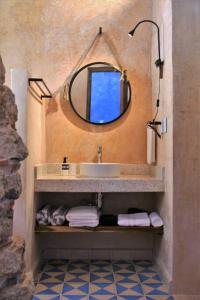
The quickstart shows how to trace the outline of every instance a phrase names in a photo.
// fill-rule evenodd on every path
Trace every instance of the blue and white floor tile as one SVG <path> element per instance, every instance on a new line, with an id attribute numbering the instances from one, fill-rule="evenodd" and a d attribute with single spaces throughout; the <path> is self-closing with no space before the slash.
<path id="1" fill-rule="evenodd" d="M 168 292 L 168 287 L 162 280 L 153 264 L 149 261 L 127 261 L 121 260 L 117 261 L 101 260 L 48 260 L 42 264 L 41 269 L 36 277 L 36 281 L 35 294 L 32 299 L 35 300 L 97 300 L 175 300 Z"/>

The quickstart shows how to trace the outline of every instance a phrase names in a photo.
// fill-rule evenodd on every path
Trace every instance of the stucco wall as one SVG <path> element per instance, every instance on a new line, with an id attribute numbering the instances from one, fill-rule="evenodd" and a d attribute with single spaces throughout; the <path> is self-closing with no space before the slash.
<path id="1" fill-rule="evenodd" d="M 200 151 L 200 96 L 199 92 L 200 72 L 200 66 L 198 58 L 200 51 L 200 2 L 196 0 L 189 1 L 185 0 L 163 0 L 153 2 L 153 16 L 160 26 L 163 33 L 163 43 L 162 54 L 165 61 L 164 70 L 164 77 L 161 84 L 161 106 L 158 118 L 164 116 L 168 116 L 168 132 L 162 139 L 158 141 L 158 164 L 165 165 L 166 173 L 166 193 L 162 196 L 158 196 L 158 207 L 165 223 L 165 227 L 163 239 L 158 241 L 157 256 L 156 254 L 157 261 L 167 280 L 170 282 L 171 292 L 176 295 L 176 299 L 190 300 L 200 299 L 200 288 L 199 284 L 200 272 L 198 259 L 200 251 L 200 241 L 199 236 L 200 222 L 200 211 L 199 200 L 200 188 L 199 183 L 200 161 L 199 155 Z M 155 95 L 157 88 L 153 79 L 153 95 Z M 153 47 L 153 57 L 157 48 Z M 154 80 L 155 75 L 152 68 Z"/>
<path id="2" fill-rule="evenodd" d="M 62 160 L 63 156 L 69 156 L 70 161 L 91 161 L 96 160 L 97 145 L 102 144 L 104 161 L 113 161 L 135 163 L 144 163 L 146 159 L 146 122 L 151 116 L 151 74 L 150 70 L 151 44 L 151 26 L 143 26 L 138 30 L 134 39 L 129 38 L 127 34 L 140 19 L 151 18 L 151 0 L 117 0 L 113 1 L 85 0 L 80 1 L 66 0 L 53 1 L 45 0 L 38 1 L 26 0 L 1 0 L 0 5 L 0 21 L 1 43 L 0 50 L 7 69 L 14 68 L 26 68 L 31 76 L 44 78 L 49 87 L 56 95 L 52 101 L 47 100 L 46 123 L 46 160 L 50 162 L 57 162 Z M 112 125 L 101 127 L 96 127 L 88 125 L 78 118 L 72 110 L 68 102 L 61 100 L 59 91 L 64 82 L 97 33 L 99 26 L 103 26 L 103 31 L 111 41 L 115 48 L 115 52 L 122 65 L 126 69 L 133 88 L 133 100 L 129 110 L 123 118 Z M 85 63 L 97 60 L 102 60 L 117 64 L 103 37 L 84 62 Z M 6 81 L 9 82 L 9 76 Z"/>
<path id="3" fill-rule="evenodd" d="M 151 1 L 118 1 L 69 1 L 65 2 L 61 1 L 56 5 L 50 4 L 46 13 L 50 17 L 45 19 L 44 30 L 49 30 L 50 20 L 53 25 L 51 32 L 46 35 L 43 41 L 43 45 L 48 45 L 50 52 L 54 52 L 53 61 L 54 67 L 48 76 L 49 84 L 55 92 L 62 86 L 64 80 L 70 73 L 74 66 L 88 47 L 98 31 L 98 27 L 101 25 L 106 36 L 115 47 L 114 51 L 123 67 L 126 69 L 133 88 L 133 100 L 129 110 L 121 119 L 111 125 L 101 126 L 90 125 L 79 119 L 73 111 L 68 103 L 62 99 L 59 91 L 55 93 L 55 97 L 51 103 L 47 104 L 46 125 L 46 143 L 47 141 L 46 158 L 48 162 L 58 162 L 62 160 L 63 156 L 68 156 L 70 161 L 74 162 L 87 161 L 96 161 L 97 149 L 98 144 L 103 145 L 103 160 L 108 161 L 130 163 L 144 163 L 146 160 L 146 128 L 145 124 L 151 116 L 151 76 L 150 69 L 151 27 L 147 26 L 139 29 L 134 39 L 130 39 L 127 33 L 139 20 L 151 17 Z M 102 37 L 89 54 L 83 64 L 95 61 L 106 61 L 116 65 L 117 63 L 103 37 Z M 52 38 L 55 44 L 60 46 L 54 49 L 50 38 Z M 57 22 L 59 17 L 62 19 L 62 24 Z M 58 31 L 59 35 L 55 36 Z"/>
<path id="4" fill-rule="evenodd" d="M 162 135 L 162 139 L 157 139 L 157 164 L 165 167 L 165 193 L 162 195 L 157 195 L 157 207 L 164 221 L 165 227 L 163 239 L 157 239 L 157 247 L 156 260 L 165 278 L 169 283 L 172 279 L 173 265 L 173 255 L 172 251 L 173 245 L 173 173 L 173 77 L 172 54 L 172 15 L 171 0 L 155 0 L 153 3 L 153 20 L 159 24 L 161 41 L 161 59 L 164 60 L 164 69 L 163 78 L 160 82 L 160 105 L 157 120 L 161 120 L 163 117 L 167 117 L 167 133 Z M 158 70 L 155 66 L 154 63 L 158 56 L 157 39 L 157 34 L 155 27 L 152 42 L 152 85 L 153 105 L 156 106 L 156 100 L 158 96 Z"/>
<path id="5" fill-rule="evenodd" d="M 200 4 L 199 0 L 176 0 L 172 1 L 173 23 L 173 57 L 174 79 L 174 99 L 173 103 L 174 119 L 174 132 L 173 136 L 174 144 L 173 148 L 174 156 L 173 162 L 174 166 L 174 224 L 173 228 L 174 232 L 174 244 L 173 251 L 174 255 L 173 268 L 173 275 L 174 279 L 172 288 L 175 294 L 184 294 L 199 295 L 200 299 L 200 287 L 199 283 L 200 273 L 199 261 L 198 259 L 200 252 L 200 203 L 199 199 L 200 191 L 200 111 L 200 64 L 199 60 L 200 46 Z M 192 295 L 189 299 L 195 299 Z"/>
<path id="6" fill-rule="evenodd" d="M 33 190 L 33 165 L 42 161 L 57 162 L 62 160 L 63 156 L 69 156 L 70 161 L 96 161 L 97 145 L 102 143 L 103 149 L 103 160 L 132 163 L 146 163 L 146 121 L 150 119 L 152 111 L 151 82 L 151 25 L 139 28 L 134 39 L 130 39 L 127 34 L 140 19 L 151 18 L 151 0 L 117 0 L 113 1 L 85 0 L 80 1 L 68 0 L 61 0 L 57 1 L 47 0 L 36 1 L 30 0 L 0 0 L 0 34 L 1 38 L 0 51 L 7 70 L 14 68 L 26 69 L 31 77 L 42 77 L 54 94 L 53 100 L 44 100 L 46 105 L 42 105 L 30 96 L 28 100 L 28 134 L 27 141 L 29 152 L 27 167 L 26 201 L 27 205 L 27 249 L 28 266 L 32 265 L 35 258 L 29 254 L 34 248 L 34 241 L 32 215 L 35 206 Z M 102 26 L 106 37 L 114 48 L 115 55 L 127 72 L 133 91 L 133 99 L 129 110 L 123 118 L 112 125 L 96 126 L 86 124 L 76 116 L 69 104 L 60 97 L 64 82 L 97 33 L 99 26 Z M 99 60 L 106 61 L 118 65 L 103 37 L 83 63 Z M 6 83 L 10 84 L 10 73 L 7 72 Z M 46 118 L 44 113 L 46 108 Z"/>

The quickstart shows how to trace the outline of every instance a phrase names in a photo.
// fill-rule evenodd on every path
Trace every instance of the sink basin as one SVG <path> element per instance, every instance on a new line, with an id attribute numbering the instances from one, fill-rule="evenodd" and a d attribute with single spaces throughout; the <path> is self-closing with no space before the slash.
<path id="1" fill-rule="evenodd" d="M 81 163 L 79 164 L 80 168 L 80 176 L 87 177 L 104 177 L 108 178 L 113 177 L 120 177 L 120 164 L 118 163 Z"/>

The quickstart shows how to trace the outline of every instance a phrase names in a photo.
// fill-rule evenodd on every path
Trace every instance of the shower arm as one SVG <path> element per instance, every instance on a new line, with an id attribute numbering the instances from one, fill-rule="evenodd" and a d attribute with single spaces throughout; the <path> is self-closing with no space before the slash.
<path id="1" fill-rule="evenodd" d="M 163 78 L 163 67 L 164 61 L 161 60 L 160 51 L 160 33 L 159 26 L 154 21 L 150 20 L 143 20 L 139 22 L 138 22 L 134 28 L 129 32 L 129 36 L 133 37 L 133 36 L 135 32 L 135 31 L 140 24 L 147 22 L 151 23 L 155 25 L 157 29 L 158 45 L 158 58 L 155 62 L 156 67 L 159 67 L 160 74 L 159 77 L 162 78 Z"/>

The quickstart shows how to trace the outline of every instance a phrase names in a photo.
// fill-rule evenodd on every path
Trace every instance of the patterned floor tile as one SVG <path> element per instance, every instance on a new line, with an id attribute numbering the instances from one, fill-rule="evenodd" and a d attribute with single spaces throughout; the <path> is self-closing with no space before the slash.
<path id="1" fill-rule="evenodd" d="M 174 297 L 170 296 L 159 296 L 153 295 L 155 296 L 148 296 L 147 295 L 146 300 L 174 300 Z"/>
<path id="2" fill-rule="evenodd" d="M 48 263 L 46 264 L 45 264 L 43 268 L 43 272 L 66 272 L 67 270 L 67 264 L 53 265 Z"/>
<path id="3" fill-rule="evenodd" d="M 136 271 L 139 272 L 147 273 L 151 272 L 153 273 L 157 273 L 157 269 L 152 261 L 146 260 L 136 260 L 138 261 L 133 261 L 134 266 Z"/>
<path id="4" fill-rule="evenodd" d="M 155 273 L 156 275 L 157 271 L 157 270 L 155 266 L 144 266 L 146 267 L 135 265 L 135 269 L 137 273 Z"/>
<path id="5" fill-rule="evenodd" d="M 135 273 L 114 273 L 114 277 L 115 281 L 121 283 L 121 282 L 124 283 L 122 282 L 127 283 L 139 283 L 140 281 L 138 275 Z"/>
<path id="6" fill-rule="evenodd" d="M 89 297 L 89 300 L 118 300 L 117 296 L 109 295 L 94 295 L 96 296 L 93 295 Z"/>
<path id="7" fill-rule="evenodd" d="M 90 275 L 90 282 L 101 283 L 111 283 L 115 280 L 114 279 L 113 273 L 105 272 L 92 272 Z"/>
<path id="8" fill-rule="evenodd" d="M 146 300 L 146 297 L 142 296 L 117 296 L 117 300 Z"/>
<path id="9" fill-rule="evenodd" d="M 64 282 L 89 282 L 90 278 L 90 276 L 89 272 L 83 273 L 73 273 L 67 272 L 65 275 Z"/>
<path id="10" fill-rule="evenodd" d="M 112 296 L 116 295 L 116 287 L 114 283 L 90 283 L 90 294 L 93 295 L 114 295 Z"/>
<path id="11" fill-rule="evenodd" d="M 67 282 L 68 283 L 64 283 L 62 294 L 65 295 L 87 295 L 89 291 L 89 283 L 83 282 L 79 283 L 81 282 L 75 282 L 71 283 Z"/>
<path id="12" fill-rule="evenodd" d="M 36 295 L 34 296 L 33 296 L 32 300 L 60 300 L 60 295 L 54 296 L 56 295 Z"/>
<path id="13" fill-rule="evenodd" d="M 108 265 L 90 265 L 90 271 L 93 272 L 105 273 L 106 272 L 112 272 L 113 270 L 112 265 L 110 264 L 106 264 Z"/>
<path id="14" fill-rule="evenodd" d="M 67 299 L 72 300 L 174 300 L 174 298 L 168 294 L 168 287 L 164 284 L 155 267 L 151 261 L 141 261 L 117 260 L 113 261 L 107 260 L 51 260 L 44 261 L 36 278 L 36 285 L 35 294 L 31 300 L 63 300 Z"/>
<path id="15" fill-rule="evenodd" d="M 134 265 L 137 265 L 145 267 L 146 265 L 146 267 L 154 265 L 152 264 L 154 263 L 150 260 L 135 260 L 133 261 Z"/>
<path id="16" fill-rule="evenodd" d="M 160 276 L 156 273 L 152 273 L 148 272 L 150 273 L 138 273 L 139 278 L 142 284 L 143 283 L 147 284 L 150 283 L 161 283 L 162 281 Z"/>
<path id="17" fill-rule="evenodd" d="M 142 296 L 143 294 L 142 288 L 140 284 L 138 283 L 118 283 L 116 284 L 117 288 L 117 294 L 121 296 L 121 295 L 124 296 Z"/>
<path id="18" fill-rule="evenodd" d="M 129 264 L 125 264 L 121 265 L 119 264 L 117 265 L 113 265 L 113 271 L 116 273 L 134 273 L 135 271 L 135 269 L 133 265 Z"/>
<path id="19" fill-rule="evenodd" d="M 73 273 L 84 273 L 89 272 L 89 265 L 87 264 L 69 264 L 68 267 L 68 272 Z"/>
<path id="20" fill-rule="evenodd" d="M 38 283 L 36 287 L 35 292 L 36 296 L 38 295 L 36 294 L 45 295 L 53 295 L 60 294 L 62 290 L 63 284 L 51 283 Z"/>
<path id="21" fill-rule="evenodd" d="M 65 299 L 72 300 L 88 300 L 88 296 L 80 295 L 61 295 L 60 298 L 60 300 L 67 300 Z"/>
<path id="22" fill-rule="evenodd" d="M 39 282 L 42 283 L 62 283 L 64 281 L 65 273 L 63 272 L 43 272 L 41 275 Z"/>
<path id="23" fill-rule="evenodd" d="M 153 283 L 151 284 L 142 284 L 142 287 L 146 296 L 151 296 L 149 295 L 157 296 L 168 295 L 168 288 L 165 284 L 159 283 Z"/>

